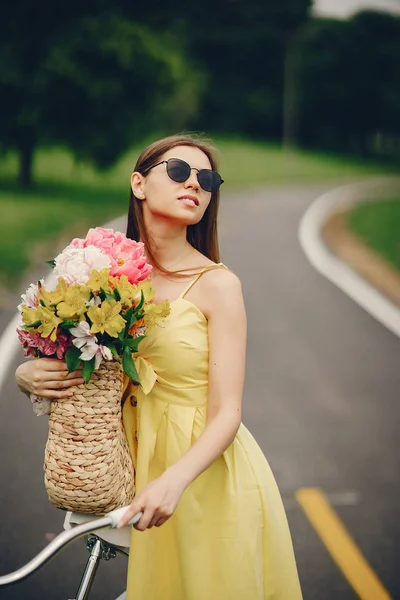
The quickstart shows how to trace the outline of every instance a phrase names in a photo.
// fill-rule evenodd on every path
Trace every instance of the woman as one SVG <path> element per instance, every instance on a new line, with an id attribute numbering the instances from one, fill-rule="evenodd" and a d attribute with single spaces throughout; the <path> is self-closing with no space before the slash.
<path id="1" fill-rule="evenodd" d="M 137 495 L 119 524 L 123 525 L 140 510 L 143 514 L 136 529 L 132 528 L 127 591 L 127 600 L 300 600 L 301 593 L 287 520 L 276 483 L 261 449 L 241 422 L 241 408 L 245 366 L 246 318 L 240 283 L 237 277 L 219 261 L 216 223 L 221 179 L 217 172 L 213 147 L 194 136 L 168 137 L 151 145 L 140 156 L 131 179 L 131 196 L 127 236 L 144 241 L 149 259 L 153 265 L 152 280 L 157 302 L 168 298 L 172 309 L 163 326 L 150 331 L 140 346 L 141 387 L 126 380 L 124 392 L 123 420 L 135 468 Z M 17 369 L 16 378 L 20 389 L 48 398 L 61 399 L 68 395 L 67 386 L 83 382 L 78 371 L 65 379 L 66 366 L 61 361 L 42 359 L 25 363 Z"/>

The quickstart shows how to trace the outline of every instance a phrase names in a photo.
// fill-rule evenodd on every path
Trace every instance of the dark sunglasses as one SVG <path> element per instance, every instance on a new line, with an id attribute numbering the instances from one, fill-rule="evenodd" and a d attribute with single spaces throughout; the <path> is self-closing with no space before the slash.
<path id="1" fill-rule="evenodd" d="M 164 163 L 167 165 L 167 174 L 174 182 L 183 183 L 189 179 L 192 169 L 197 170 L 197 179 L 202 189 L 208 192 L 217 192 L 221 184 L 224 182 L 218 172 L 208 169 L 202 169 L 200 170 L 192 167 L 183 160 L 175 158 L 171 158 L 169 159 L 158 163 L 148 169 L 148 171 Z"/>

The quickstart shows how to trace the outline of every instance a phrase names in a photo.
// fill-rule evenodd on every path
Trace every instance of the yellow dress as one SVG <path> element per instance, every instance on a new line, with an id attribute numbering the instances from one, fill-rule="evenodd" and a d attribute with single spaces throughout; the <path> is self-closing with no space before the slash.
<path id="1" fill-rule="evenodd" d="M 287 520 L 275 479 L 260 448 L 245 426 L 241 424 L 233 442 L 220 457 L 185 490 L 174 514 L 164 525 L 140 532 L 132 528 L 128 569 L 127 600 L 298 600 L 302 598 Z M 137 491 L 159 476 L 186 452 L 201 434 L 206 425 L 208 381 L 208 343 L 207 320 L 198 308 L 183 297 L 202 273 L 189 284 L 179 298 L 171 303 L 171 312 L 162 325 L 154 328 L 140 344 L 140 355 L 136 360 L 142 387 L 127 383 L 124 395 L 123 420 L 135 469 Z"/>

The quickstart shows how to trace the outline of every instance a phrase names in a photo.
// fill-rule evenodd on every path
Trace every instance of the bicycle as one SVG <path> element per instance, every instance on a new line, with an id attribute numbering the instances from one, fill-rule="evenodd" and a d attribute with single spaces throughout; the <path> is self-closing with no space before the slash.
<path id="1" fill-rule="evenodd" d="M 70 600 L 87 600 L 94 581 L 100 560 L 109 560 L 116 557 L 118 552 L 128 557 L 129 551 L 129 526 L 134 525 L 140 520 L 142 513 L 138 513 L 131 518 L 126 527 L 116 531 L 117 525 L 128 506 L 113 510 L 102 517 L 68 512 L 64 522 L 64 531 L 53 540 L 27 564 L 8 574 L 0 576 L 0 588 L 15 584 L 25 579 L 35 572 L 50 560 L 69 543 L 81 537 L 86 536 L 86 546 L 90 553 L 75 598 Z M 106 529 L 110 530 L 101 536 L 96 533 Z"/>

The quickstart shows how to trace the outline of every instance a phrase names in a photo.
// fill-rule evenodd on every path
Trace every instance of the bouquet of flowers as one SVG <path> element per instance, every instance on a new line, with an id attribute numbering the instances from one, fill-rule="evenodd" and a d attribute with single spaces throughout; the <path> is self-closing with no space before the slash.
<path id="1" fill-rule="evenodd" d="M 69 373 L 81 366 L 85 384 L 72 387 L 73 397 L 57 402 L 52 402 L 49 420 L 49 433 L 45 455 L 45 483 L 49 497 L 54 505 L 71 510 L 101 514 L 130 502 L 134 494 L 134 474 L 121 419 L 122 371 L 136 383 L 140 383 L 133 356 L 147 330 L 169 314 L 168 300 L 156 305 L 152 288 L 148 278 L 152 267 L 146 261 L 143 243 L 130 240 L 123 234 L 109 229 L 97 228 L 90 229 L 85 239 L 75 239 L 51 262 L 57 281 L 55 285 L 45 287 L 43 280 L 31 285 L 23 296 L 20 306 L 22 324 L 17 331 L 26 356 L 59 358 L 66 361 Z"/>

